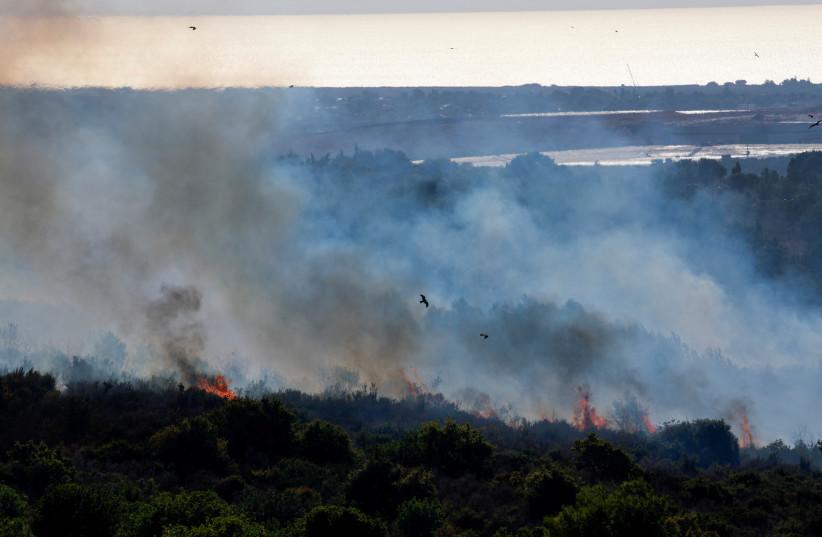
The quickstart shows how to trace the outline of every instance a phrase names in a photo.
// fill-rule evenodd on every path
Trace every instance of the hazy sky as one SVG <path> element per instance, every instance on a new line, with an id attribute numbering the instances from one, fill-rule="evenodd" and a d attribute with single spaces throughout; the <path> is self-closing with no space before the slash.
<path id="1" fill-rule="evenodd" d="M 170 2 L 166 0 L 0 0 L 0 13 L 37 11 L 76 12 L 91 14 L 279 14 L 408 12 L 451 11 L 585 9 L 692 7 L 707 7 L 759 5 L 813 4 L 813 1 L 793 0 L 239 0 L 232 2 L 221 0 L 179 0 Z"/>

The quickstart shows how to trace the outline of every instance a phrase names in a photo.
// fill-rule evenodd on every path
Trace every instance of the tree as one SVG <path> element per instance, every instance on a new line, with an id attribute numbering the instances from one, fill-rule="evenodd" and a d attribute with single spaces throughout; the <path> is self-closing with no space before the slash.
<path id="1" fill-rule="evenodd" d="M 96 488 L 71 483 L 58 485 L 51 488 L 43 495 L 36 509 L 31 528 L 38 537 L 109 537 L 113 535 L 118 523 L 121 505 L 118 499 L 106 491 Z"/>
<path id="2" fill-rule="evenodd" d="M 434 499 L 418 499 L 414 498 L 404 503 L 399 507 L 397 518 L 397 525 L 402 535 L 406 537 L 432 537 L 435 533 L 442 525 L 445 517 L 442 506 L 438 500 Z"/>
<path id="3" fill-rule="evenodd" d="M 238 461 L 261 465 L 275 461 L 280 457 L 289 455 L 293 449 L 295 441 L 294 427 L 295 421 L 294 413 L 278 399 L 269 396 L 260 400 L 240 399 L 229 401 L 212 414 L 211 420 L 216 426 L 218 434 L 227 441 L 227 449 L 230 456 Z"/>
<path id="4" fill-rule="evenodd" d="M 214 426 L 204 417 L 199 416 L 187 419 L 178 425 L 171 425 L 156 433 L 151 439 L 151 443 L 159 458 L 163 461 L 171 465 L 179 472 L 186 475 L 198 470 L 207 470 L 217 472 L 222 471 L 229 462 L 225 452 L 225 441 L 218 438 Z"/>
<path id="5" fill-rule="evenodd" d="M 451 476 L 459 476 L 466 472 L 472 472 L 476 474 L 484 474 L 488 469 L 488 465 L 493 449 L 485 440 L 479 431 L 467 424 L 459 425 L 450 420 L 444 426 L 433 422 L 424 425 L 417 431 L 406 436 L 401 447 L 402 456 L 405 462 L 410 465 L 422 464 L 441 471 Z"/>
<path id="6" fill-rule="evenodd" d="M 650 486 L 643 481 L 626 481 L 612 491 L 601 485 L 584 488 L 581 492 L 575 505 L 566 507 L 556 516 L 545 521 L 551 537 L 583 537 L 587 536 L 608 537 L 640 536 L 647 537 L 670 537 L 665 520 L 671 509 L 666 499 L 654 494 Z"/>
<path id="7" fill-rule="evenodd" d="M 557 467 L 537 469 L 529 474 L 525 481 L 525 492 L 530 514 L 533 518 L 541 518 L 547 515 L 554 515 L 562 508 L 575 502 L 578 490 L 577 484 L 567 473 Z"/>
<path id="8" fill-rule="evenodd" d="M 592 432 L 587 438 L 575 441 L 572 448 L 577 458 L 577 463 L 581 470 L 585 471 L 592 480 L 623 481 L 639 473 L 639 469 L 624 451 L 599 438 Z"/>
<path id="9" fill-rule="evenodd" d="M 299 435 L 299 453 L 306 459 L 319 464 L 342 464 L 351 462 L 354 454 L 350 438 L 346 432 L 340 427 L 323 421 L 313 421 L 304 428 Z"/>
<path id="10" fill-rule="evenodd" d="M 656 438 L 664 454 L 675 459 L 681 459 L 687 456 L 695 458 L 697 466 L 705 468 L 713 464 L 737 466 L 739 462 L 739 448 L 737 440 L 731 431 L 730 426 L 721 420 L 714 420 L 703 419 L 694 421 L 669 424 L 660 430 Z"/>
<path id="11" fill-rule="evenodd" d="M 368 517 L 356 509 L 352 508 L 335 506 L 319 506 L 310 511 L 298 524 L 296 528 L 296 534 L 301 537 L 324 537 L 349 535 L 360 537 L 386 537 L 387 533 L 384 527 L 377 521 Z"/>

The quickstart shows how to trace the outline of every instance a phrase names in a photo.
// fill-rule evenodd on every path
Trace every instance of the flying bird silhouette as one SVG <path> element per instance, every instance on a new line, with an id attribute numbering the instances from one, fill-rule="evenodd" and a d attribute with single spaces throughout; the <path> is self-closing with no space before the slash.
<path id="1" fill-rule="evenodd" d="M 810 118 L 812 118 L 815 116 L 812 114 L 808 114 L 809 119 Z"/>
<path id="2" fill-rule="evenodd" d="M 419 303 L 424 304 L 427 309 L 429 307 L 429 303 L 425 295 L 421 294 L 420 295 L 421 298 Z"/>
<path id="3" fill-rule="evenodd" d="M 187 27 L 193 31 L 196 31 L 197 29 L 197 27 L 195 26 L 189 26 Z"/>
<path id="4" fill-rule="evenodd" d="M 818 120 L 814 123 L 812 124 L 807 128 L 811 129 L 815 127 L 821 126 L 819 125 L 822 124 L 822 120 Z"/>
<path id="5" fill-rule="evenodd" d="M 489 335 L 484 333 L 480 333 L 480 337 L 482 337 L 484 339 L 488 339 L 489 337 Z"/>
<path id="6" fill-rule="evenodd" d="M 756 51 L 754 51 L 754 54 L 756 58 L 759 58 L 760 57 Z"/>

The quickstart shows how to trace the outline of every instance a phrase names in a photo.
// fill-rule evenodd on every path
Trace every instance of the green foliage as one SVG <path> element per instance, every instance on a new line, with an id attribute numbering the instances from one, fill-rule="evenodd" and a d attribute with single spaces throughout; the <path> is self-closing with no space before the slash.
<path id="1" fill-rule="evenodd" d="M 534 518 L 541 518 L 547 515 L 554 515 L 562 508 L 575 502 L 578 491 L 578 487 L 573 478 L 560 468 L 555 467 L 537 469 L 529 474 L 525 481 L 525 492 L 530 514 Z"/>
<path id="2" fill-rule="evenodd" d="M 15 518 L 10 518 L 0 517 L 0 537 L 34 537 L 27 519 L 21 517 Z"/>
<path id="3" fill-rule="evenodd" d="M 257 492 L 246 496 L 242 501 L 241 508 L 246 515 L 252 520 L 260 523 L 269 528 L 276 528 L 290 524 L 296 519 L 303 516 L 313 508 L 321 504 L 321 497 L 317 492 L 308 487 L 286 489 L 285 491 Z"/>
<path id="4" fill-rule="evenodd" d="M 163 531 L 163 537 L 265 537 L 267 534 L 265 528 L 261 525 L 250 522 L 242 516 L 236 515 L 229 515 L 215 517 L 206 523 L 195 527 L 171 526 Z"/>
<path id="5" fill-rule="evenodd" d="M 368 517 L 354 508 L 334 506 L 320 506 L 315 508 L 304 517 L 296 526 L 293 533 L 294 537 L 324 537 L 349 535 L 360 537 L 387 537 L 387 532 L 383 525 L 377 521 Z"/>
<path id="6" fill-rule="evenodd" d="M 56 485 L 48 489 L 38 503 L 32 522 L 32 528 L 38 537 L 108 537 L 113 535 L 118 524 L 121 507 L 120 501 L 106 490 L 71 483 Z"/>
<path id="7" fill-rule="evenodd" d="M 472 472 L 476 474 L 483 474 L 487 472 L 493 447 L 487 443 L 479 431 L 466 424 L 459 425 L 449 420 L 444 426 L 437 423 L 429 423 L 422 426 L 418 431 L 411 433 L 405 438 L 401 449 L 404 462 L 411 465 L 424 465 L 438 470 L 450 476 L 458 476 L 466 472 Z"/>
<path id="8" fill-rule="evenodd" d="M 8 451 L 4 461 L 0 466 L 0 478 L 18 489 L 34 497 L 39 497 L 48 486 L 55 484 L 64 483 L 71 479 L 74 473 L 69 463 L 60 455 L 58 451 L 50 448 L 43 443 L 36 443 L 29 441 L 15 443 Z"/>
<path id="9" fill-rule="evenodd" d="M 25 514 L 27 507 L 27 501 L 22 497 L 12 488 L 6 485 L 0 484 L 0 518 L 14 518 L 22 516 Z"/>
<path id="10" fill-rule="evenodd" d="M 592 480 L 618 481 L 622 481 L 638 474 L 639 469 L 624 451 L 599 438 L 593 433 L 584 439 L 575 441 L 572 448 L 577 458 L 577 463 L 581 470 L 587 473 Z"/>
<path id="11" fill-rule="evenodd" d="M 43 400 L 48 396 L 56 396 L 55 381 L 53 376 L 46 374 L 42 374 L 33 370 L 25 371 L 17 369 L 0 377 L 0 416 L 4 417 L 22 412 Z"/>
<path id="12" fill-rule="evenodd" d="M 418 499 L 414 498 L 404 503 L 399 508 L 397 518 L 397 525 L 402 535 L 406 537 L 432 537 L 438 529 L 442 526 L 444 519 L 444 513 L 443 508 L 439 501 L 435 499 Z"/>
<path id="13" fill-rule="evenodd" d="M 212 415 L 212 420 L 216 425 L 218 434 L 227 441 L 228 454 L 235 460 L 256 465 L 261 465 L 275 461 L 279 458 L 290 454 L 294 448 L 295 440 L 295 415 L 279 399 L 268 396 L 258 401 L 247 399 L 230 400 Z"/>
<path id="14" fill-rule="evenodd" d="M 737 466 L 739 462 L 739 449 L 737 440 L 730 428 L 724 421 L 702 419 L 693 421 L 668 424 L 659 431 L 657 439 L 666 455 L 677 458 L 687 456 L 694 458 L 698 466 L 705 468 L 713 464 Z"/>
<path id="15" fill-rule="evenodd" d="M 298 438 L 300 456 L 306 459 L 319 464 L 344 464 L 352 461 L 354 454 L 350 438 L 346 432 L 340 427 L 323 421 L 313 421 L 304 427 Z"/>
<path id="16" fill-rule="evenodd" d="M 185 492 L 175 495 L 160 493 L 149 502 L 138 505 L 123 522 L 118 533 L 118 537 L 150 537 L 161 535 L 166 528 L 179 527 L 197 527 L 219 517 L 228 516 L 232 514 L 230 506 L 213 492 L 195 491 L 197 492 Z"/>
<path id="17" fill-rule="evenodd" d="M 653 493 L 651 487 L 643 481 L 626 481 L 611 491 L 602 485 L 583 488 L 575 505 L 566 507 L 556 516 L 545 521 L 552 537 L 586 537 L 590 536 L 607 537 L 641 536 L 646 537 L 670 537 L 666 517 L 672 509 L 666 499 Z"/>
<path id="18" fill-rule="evenodd" d="M 229 462 L 225 451 L 225 441 L 217 436 L 215 428 L 205 417 L 198 416 L 183 421 L 181 424 L 168 426 L 154 435 L 151 439 L 152 445 L 159 459 L 169 464 L 183 474 L 188 474 L 198 470 L 220 472 L 224 470 Z"/>

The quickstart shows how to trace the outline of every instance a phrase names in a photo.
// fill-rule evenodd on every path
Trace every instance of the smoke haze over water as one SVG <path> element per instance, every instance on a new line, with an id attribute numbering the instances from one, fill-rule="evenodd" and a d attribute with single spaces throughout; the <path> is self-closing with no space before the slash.
<path id="1" fill-rule="evenodd" d="M 267 148 L 273 138 L 289 136 L 282 115 L 303 102 L 288 96 L 272 98 L 253 91 L 231 95 L 227 106 L 216 92 L 109 94 L 1 90 L 0 97 L 0 290 L 4 302 L 3 319 L 17 322 L 37 315 L 17 315 L 33 304 L 81 314 L 76 321 L 92 334 L 112 330 L 127 343 L 126 371 L 144 375 L 171 370 L 187 383 L 210 369 L 232 368 L 246 381 L 271 372 L 286 386 L 322 390 L 325 372 L 348 369 L 392 395 L 405 395 L 401 372 L 415 368 L 426 383 L 437 379 L 437 390 L 468 405 L 509 406 L 520 415 L 536 419 L 544 407 L 569 418 L 579 385 L 591 386 L 593 404 L 606 411 L 617 400 L 637 401 L 651 410 L 652 419 L 716 416 L 734 420 L 744 405 L 753 422 L 755 439 L 789 438 L 802 427 L 819 433 L 820 423 L 809 423 L 807 409 L 820 405 L 818 356 L 822 335 L 818 310 L 800 304 L 801 287 L 760 277 L 744 240 L 702 227 L 746 211 L 734 196 L 695 200 L 686 208 L 667 197 L 651 170 L 632 173 L 563 169 L 543 160 L 515 162 L 504 170 L 471 170 L 440 161 L 415 166 L 394 152 L 364 153 L 313 167 L 275 158 Z M 77 326 L 59 330 L 45 322 L 20 327 L 36 345 L 57 347 Z M 16 71 L 24 57 L 0 61 L 3 74 Z M 430 310 L 417 303 L 419 292 L 429 296 Z"/>
<path id="2" fill-rule="evenodd" d="M 173 370 L 188 383 L 197 372 L 230 367 L 248 381 L 272 373 L 286 385 L 321 390 L 325 372 L 344 367 L 397 396 L 405 394 L 401 373 L 416 368 L 425 383 L 439 378 L 437 389 L 471 407 L 473 398 L 487 395 L 495 409 L 510 405 L 515 413 L 536 419 L 544 408 L 569 418 L 578 385 L 591 385 L 592 403 L 605 412 L 615 400 L 638 398 L 655 419 L 713 416 L 733 418 L 743 401 L 759 438 L 787 437 L 803 427 L 817 431 L 800 409 L 818 404 L 820 321 L 817 310 L 799 305 L 791 288 L 757 275 L 751 255 L 741 238 L 708 234 L 699 225 L 742 210 L 733 198 L 696 201 L 687 210 L 666 197 L 650 171 L 569 170 L 538 161 L 536 168 L 464 171 L 448 162 L 415 166 L 399 155 L 360 153 L 343 164 L 310 167 L 270 158 L 265 140 L 281 134 L 276 109 L 257 101 L 253 92 L 222 108 L 207 94 L 152 94 L 125 104 L 67 99 L 50 93 L 5 92 L 0 100 L 0 220 L 4 298 L 55 305 L 87 316 L 89 335 L 111 329 L 128 343 L 127 369 L 139 374 Z M 20 330 L 60 347 L 48 325 L 22 325 Z M 77 120 L 87 109 L 109 110 L 95 119 Z M 430 310 L 417 303 L 420 291 L 429 296 Z M 3 317 L 14 322 L 17 308 L 9 306 Z"/>

